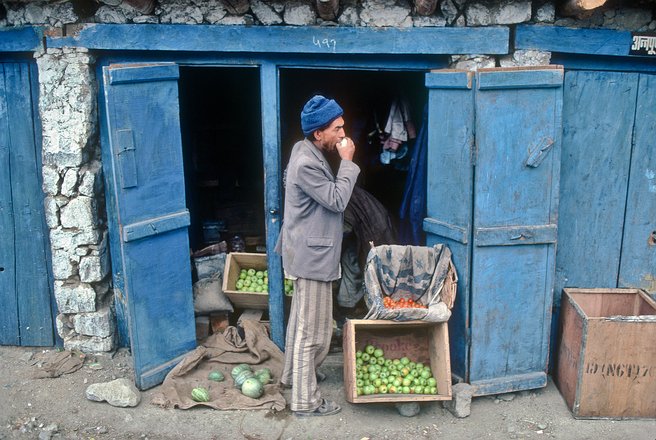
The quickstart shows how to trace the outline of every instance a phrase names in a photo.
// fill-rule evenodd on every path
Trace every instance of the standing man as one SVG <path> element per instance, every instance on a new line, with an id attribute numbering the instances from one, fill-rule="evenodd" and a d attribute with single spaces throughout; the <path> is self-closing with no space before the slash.
<path id="1" fill-rule="evenodd" d="M 352 161 L 355 150 L 353 141 L 345 136 L 343 110 L 335 101 L 316 94 L 306 103 L 301 113 L 301 127 L 306 138 L 294 145 L 286 172 L 284 221 L 276 251 L 282 255 L 284 271 L 294 280 L 294 290 L 286 338 L 285 362 L 281 383 L 292 388 L 290 409 L 300 416 L 329 415 L 338 413 L 341 409 L 336 403 L 322 398 L 317 385 L 317 368 L 327 356 L 332 334 L 332 281 L 340 279 L 340 261 L 343 227 L 343 213 L 349 201 L 360 170 Z M 333 173 L 325 156 L 336 153 L 341 160 L 337 174 Z"/>

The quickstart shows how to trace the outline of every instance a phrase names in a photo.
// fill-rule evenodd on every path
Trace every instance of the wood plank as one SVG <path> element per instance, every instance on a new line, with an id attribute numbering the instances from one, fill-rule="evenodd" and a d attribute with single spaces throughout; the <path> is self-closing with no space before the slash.
<path id="1" fill-rule="evenodd" d="M 0 345 L 20 345 L 18 314 L 18 304 L 16 286 L 15 238 L 14 210 L 12 195 L 12 183 L 10 155 L 9 118 L 7 101 L 8 95 L 5 79 L 5 64 L 0 63 L 0 232 L 0 283 Z"/>
<path id="2" fill-rule="evenodd" d="M 31 98 L 31 86 L 30 67 L 28 63 L 5 64 L 5 81 L 9 92 L 8 107 L 8 116 L 11 123 L 10 131 L 11 141 L 10 155 L 16 243 L 16 289 L 17 295 L 21 345 L 32 346 L 52 346 L 53 342 L 52 289 L 47 260 L 48 254 L 46 247 L 48 242 L 44 211 L 44 197 L 41 187 L 40 147 L 35 142 L 35 124 L 33 118 L 33 104 Z"/>
<path id="3" fill-rule="evenodd" d="M 631 32 L 605 29 L 594 29 L 570 28 L 555 26 L 531 25 L 517 25 L 515 32 L 515 40 L 514 45 L 515 49 L 534 50 L 577 54 L 610 55 L 627 57 L 632 43 Z M 631 58 L 641 58 L 635 56 Z"/>
<path id="4" fill-rule="evenodd" d="M 575 301 L 567 290 L 563 295 L 559 327 L 557 355 L 555 365 L 555 381 L 558 388 L 569 408 L 573 408 L 577 404 L 576 400 L 577 396 L 577 386 L 581 378 L 580 361 L 584 355 L 585 345 L 585 340 L 583 339 L 584 325 L 584 316 L 577 309 L 575 305 Z"/>
<path id="5" fill-rule="evenodd" d="M 560 305 L 560 295 L 564 287 L 616 287 L 619 267 L 623 222 L 631 153 L 632 134 L 638 82 L 638 75 L 612 72 L 568 71 L 565 77 L 565 88 L 563 118 L 563 145 L 560 181 L 560 203 L 556 282 L 554 296 L 556 305 Z M 612 112 L 606 111 L 609 106 L 613 108 Z"/>
<path id="6" fill-rule="evenodd" d="M 267 262 L 269 285 L 269 317 L 271 325 L 271 338 L 278 347 L 284 350 L 285 342 L 284 287 L 283 282 L 284 276 L 281 257 L 274 251 L 280 232 L 282 217 L 282 192 L 280 172 L 281 168 L 281 149 L 279 145 L 279 87 L 278 70 L 276 66 L 270 63 L 266 63 L 261 66 L 260 73 L 262 128 L 263 150 L 263 158 L 265 174 L 265 211 Z"/>
<path id="7" fill-rule="evenodd" d="M 244 320 L 249 320 L 260 321 L 263 315 L 263 310 L 249 309 L 247 309 L 242 312 L 237 321 L 238 325 L 242 324 Z"/>
<path id="8" fill-rule="evenodd" d="M 43 29 L 39 27 L 29 26 L 24 27 L 0 27 L 0 52 L 29 52 L 38 50 L 43 48 L 42 40 L 43 36 Z"/>
<path id="9" fill-rule="evenodd" d="M 656 115 L 654 111 L 656 107 L 656 75 L 640 75 L 639 80 L 633 143 L 624 225 L 618 283 L 618 287 L 639 287 L 651 294 L 656 294 L 656 135 Z"/>
<path id="10" fill-rule="evenodd" d="M 66 37 L 47 37 L 46 44 L 50 47 L 86 47 L 90 49 L 113 50 L 124 50 L 228 52 L 329 54 L 446 54 L 461 53 L 508 54 L 509 29 L 505 27 L 460 28 L 456 27 L 426 28 L 360 28 L 352 27 L 238 26 L 188 25 L 88 24 L 69 28 Z"/>

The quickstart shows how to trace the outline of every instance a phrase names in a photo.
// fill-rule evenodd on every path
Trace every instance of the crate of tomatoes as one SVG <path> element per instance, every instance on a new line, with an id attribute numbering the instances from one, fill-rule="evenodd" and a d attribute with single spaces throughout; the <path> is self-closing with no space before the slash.
<path id="1" fill-rule="evenodd" d="M 369 310 L 364 319 L 375 320 L 445 322 L 449 319 L 454 302 L 457 288 L 457 273 L 451 259 L 451 251 L 446 245 L 438 244 L 431 247 L 388 245 L 372 247 L 368 255 L 364 271 L 365 301 Z"/>

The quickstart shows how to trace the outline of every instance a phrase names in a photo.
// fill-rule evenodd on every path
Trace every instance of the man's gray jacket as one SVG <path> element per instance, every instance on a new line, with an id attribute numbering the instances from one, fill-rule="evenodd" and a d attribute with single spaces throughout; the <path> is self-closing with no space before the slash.
<path id="1" fill-rule="evenodd" d="M 330 281 L 338 279 L 343 230 L 343 213 L 349 202 L 360 169 L 353 161 L 342 160 L 336 177 L 332 171 L 322 152 L 307 139 L 294 144 L 286 173 L 284 219 L 276 250 L 283 257 L 283 266 L 287 274 L 297 277 L 321 281 Z"/>

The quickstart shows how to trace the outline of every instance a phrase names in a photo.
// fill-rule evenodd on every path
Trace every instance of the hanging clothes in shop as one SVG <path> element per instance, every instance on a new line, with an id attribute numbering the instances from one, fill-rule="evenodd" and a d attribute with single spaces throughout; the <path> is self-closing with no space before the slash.
<path id="1" fill-rule="evenodd" d="M 401 244 L 421 246 L 425 245 L 425 236 L 423 230 L 423 221 L 426 216 L 427 154 L 427 142 L 428 138 L 427 133 L 427 107 L 425 106 L 423 112 L 422 121 L 418 136 L 415 141 L 409 166 L 402 200 L 399 212 L 399 217 L 401 221 L 399 235 Z"/>
<path id="2" fill-rule="evenodd" d="M 382 145 L 382 151 L 380 155 L 381 163 L 394 165 L 397 169 L 406 170 L 409 163 L 408 158 L 409 142 L 416 138 L 416 129 L 410 115 L 409 106 L 407 101 L 404 97 L 396 98 L 393 102 L 392 102 L 383 134 Z"/>

